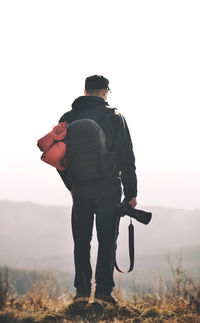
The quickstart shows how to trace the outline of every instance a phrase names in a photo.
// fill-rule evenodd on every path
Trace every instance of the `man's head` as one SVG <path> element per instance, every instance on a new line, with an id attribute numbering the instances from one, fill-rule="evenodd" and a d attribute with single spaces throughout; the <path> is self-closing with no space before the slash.
<path id="1" fill-rule="evenodd" d="M 106 102 L 109 89 L 110 91 L 109 84 L 109 80 L 101 75 L 94 75 L 86 78 L 85 83 L 85 89 L 84 94 L 88 96 L 97 96 L 102 97 Z"/>

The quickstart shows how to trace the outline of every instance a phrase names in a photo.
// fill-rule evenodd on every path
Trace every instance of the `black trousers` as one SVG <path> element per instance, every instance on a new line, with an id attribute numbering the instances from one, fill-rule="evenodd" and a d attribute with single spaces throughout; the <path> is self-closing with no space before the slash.
<path id="1" fill-rule="evenodd" d="M 97 293 L 110 294 L 114 286 L 115 286 L 113 277 L 116 249 L 116 244 L 119 226 L 119 218 L 117 215 L 116 210 L 121 200 L 121 183 L 119 179 L 115 178 L 108 178 L 105 180 L 79 185 L 74 185 L 72 191 L 73 198 L 72 219 L 72 230 L 74 242 L 74 250 L 75 276 L 74 285 L 79 292 L 90 294 L 91 288 L 92 270 L 90 260 L 90 254 L 92 234 L 94 218 L 94 214 L 96 214 L 96 225 L 98 244 L 98 251 L 95 277 Z"/>

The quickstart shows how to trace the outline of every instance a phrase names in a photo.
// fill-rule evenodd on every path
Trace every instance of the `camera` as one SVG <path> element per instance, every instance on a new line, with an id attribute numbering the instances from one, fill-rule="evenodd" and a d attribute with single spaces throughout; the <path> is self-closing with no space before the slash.
<path id="1" fill-rule="evenodd" d="M 123 200 L 123 202 L 119 205 L 118 210 L 119 213 L 117 214 L 121 217 L 122 217 L 126 215 L 129 216 L 146 225 L 150 222 L 152 218 L 152 214 L 151 212 L 147 212 L 143 210 L 139 210 L 134 208 L 130 205 L 129 205 L 127 201 Z"/>

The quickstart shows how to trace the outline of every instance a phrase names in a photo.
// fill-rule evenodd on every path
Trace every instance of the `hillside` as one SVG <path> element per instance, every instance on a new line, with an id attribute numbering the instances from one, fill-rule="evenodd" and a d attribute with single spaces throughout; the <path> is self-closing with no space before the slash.
<path id="1" fill-rule="evenodd" d="M 7 265 L 22 268 L 35 268 L 40 269 L 47 268 L 69 271 L 73 270 L 73 243 L 71 229 L 71 207 L 57 206 L 47 206 L 29 202 L 18 202 L 3 200 L 0 203 L 0 265 Z M 154 271 L 154 267 L 163 269 L 166 265 L 166 258 L 167 254 L 177 256 L 182 250 L 183 266 L 189 269 L 193 268 L 196 272 L 200 267 L 200 259 L 199 255 L 200 247 L 200 237 L 199 233 L 200 221 L 200 210 L 183 210 L 159 207 L 144 207 L 144 209 L 149 210 L 154 214 L 151 223 L 147 226 L 134 221 L 135 227 L 135 251 L 136 257 L 135 266 L 135 270 L 140 272 L 146 269 Z M 121 219 L 120 228 L 120 233 L 118 241 L 117 259 L 120 266 L 126 269 L 128 265 L 128 228 L 129 220 L 127 216 Z M 97 244 L 96 239 L 96 233 L 92 243 L 92 261 L 95 262 L 96 248 Z"/>

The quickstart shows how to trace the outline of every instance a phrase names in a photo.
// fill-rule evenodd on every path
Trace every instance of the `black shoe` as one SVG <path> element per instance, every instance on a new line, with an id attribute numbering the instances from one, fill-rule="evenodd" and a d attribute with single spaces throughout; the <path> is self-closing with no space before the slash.
<path id="1" fill-rule="evenodd" d="M 97 301 L 105 302 L 109 304 L 116 305 L 118 303 L 117 299 L 113 296 L 112 295 L 108 295 L 96 294 L 95 292 L 95 301 L 99 302 Z"/>

